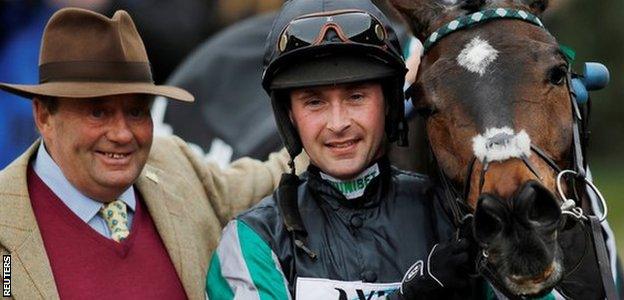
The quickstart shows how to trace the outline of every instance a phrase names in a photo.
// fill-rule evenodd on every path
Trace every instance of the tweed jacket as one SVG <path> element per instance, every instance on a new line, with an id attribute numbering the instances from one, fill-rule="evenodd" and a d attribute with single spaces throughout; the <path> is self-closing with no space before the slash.
<path id="1" fill-rule="evenodd" d="M 208 262 L 219 240 L 222 228 L 235 214 L 249 207 L 265 196 L 270 194 L 278 184 L 281 174 L 288 170 L 288 154 L 284 151 L 271 155 L 268 161 L 261 162 L 246 158 L 236 161 L 227 169 L 220 169 L 217 165 L 205 163 L 191 152 L 184 141 L 176 137 L 155 138 L 147 163 L 135 184 L 143 198 L 186 292 L 189 299 L 205 299 L 204 282 Z M 22 155 L 0 173 L 0 255 L 11 254 L 11 286 L 14 299 L 54 299 L 59 298 L 52 272 L 28 194 L 26 174 L 29 162 L 36 154 L 36 150 L 41 142 L 37 141 Z"/>

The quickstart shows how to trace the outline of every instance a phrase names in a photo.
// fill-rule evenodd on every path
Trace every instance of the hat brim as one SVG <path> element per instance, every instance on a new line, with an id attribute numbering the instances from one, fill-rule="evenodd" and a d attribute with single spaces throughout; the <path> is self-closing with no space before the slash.
<path id="1" fill-rule="evenodd" d="M 0 83 L 0 89 L 27 98 L 32 98 L 36 96 L 62 97 L 71 98 L 91 98 L 118 95 L 127 94 L 146 94 L 166 97 L 177 100 L 187 102 L 194 102 L 194 97 L 188 92 L 179 88 L 170 86 L 156 85 L 149 83 L 130 83 L 108 82 L 49 82 L 36 85 L 27 85 Z"/>
<path id="2" fill-rule="evenodd" d="M 397 69 L 387 63 L 375 59 L 371 57 L 349 54 L 341 54 L 337 55 L 319 56 L 308 60 L 287 66 L 280 70 L 271 83 L 271 89 L 285 89 L 303 87 L 359 82 L 395 76 L 397 75 Z"/>

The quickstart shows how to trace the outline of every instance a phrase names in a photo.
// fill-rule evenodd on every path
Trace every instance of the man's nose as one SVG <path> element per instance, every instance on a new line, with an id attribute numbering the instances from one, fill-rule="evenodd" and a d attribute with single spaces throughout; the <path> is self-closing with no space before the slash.
<path id="1" fill-rule="evenodd" d="M 338 133 L 342 132 L 348 129 L 351 124 L 351 120 L 348 112 L 346 108 L 344 108 L 342 104 L 337 104 L 332 106 L 327 126 L 327 128 L 333 132 Z"/>
<path id="2" fill-rule="evenodd" d="M 132 141 L 133 135 L 125 115 L 123 112 L 117 112 L 112 119 L 110 128 L 107 133 L 107 138 L 111 141 L 116 143 L 123 144 L 128 143 Z"/>

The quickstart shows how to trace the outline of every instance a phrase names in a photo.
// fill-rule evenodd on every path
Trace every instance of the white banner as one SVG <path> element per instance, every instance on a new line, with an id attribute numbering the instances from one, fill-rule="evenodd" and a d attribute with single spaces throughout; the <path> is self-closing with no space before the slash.
<path id="1" fill-rule="evenodd" d="M 372 300 L 385 299 L 388 294 L 393 292 L 399 288 L 401 283 L 366 283 L 359 281 L 352 281 L 352 282 L 332 280 L 320 278 L 305 278 L 297 277 L 296 294 L 295 300 L 315 300 L 319 299 L 336 300 Z"/>

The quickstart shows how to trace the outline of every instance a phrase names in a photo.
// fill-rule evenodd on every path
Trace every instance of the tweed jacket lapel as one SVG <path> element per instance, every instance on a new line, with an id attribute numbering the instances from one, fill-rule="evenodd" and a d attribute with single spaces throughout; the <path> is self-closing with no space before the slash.
<path id="1" fill-rule="evenodd" d="M 204 299 L 204 283 L 205 273 L 198 268 L 200 251 L 196 244 L 192 221 L 187 218 L 186 209 L 184 201 L 186 192 L 177 188 L 173 182 L 177 181 L 169 174 L 148 163 L 141 174 L 137 182 L 137 187 L 145 202 L 151 217 L 166 248 L 189 299 Z"/>
<path id="2" fill-rule="evenodd" d="M 49 262 L 29 198 L 27 183 L 27 168 L 30 160 L 38 148 L 40 141 L 36 141 L 30 148 L 10 165 L 0 173 L 0 225 L 0 246 L 5 249 L 11 254 L 12 264 L 12 289 L 20 291 L 19 297 L 25 299 L 58 298 L 58 294 Z"/>

